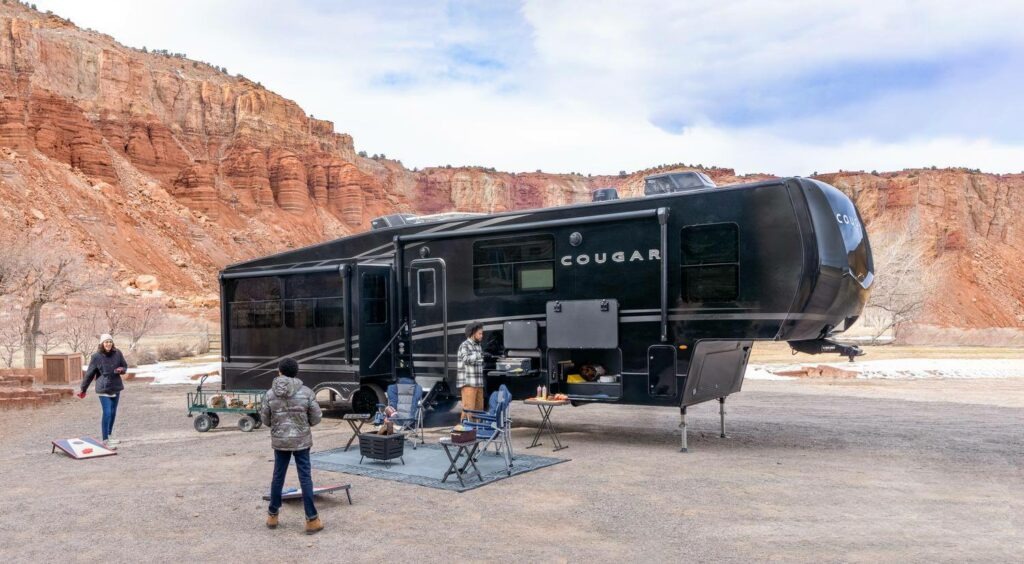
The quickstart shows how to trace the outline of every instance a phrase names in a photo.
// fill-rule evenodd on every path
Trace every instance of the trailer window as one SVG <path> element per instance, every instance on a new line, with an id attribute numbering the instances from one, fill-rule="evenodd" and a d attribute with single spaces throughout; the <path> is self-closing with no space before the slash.
<path id="1" fill-rule="evenodd" d="M 259 277 L 255 278 L 243 278 L 235 281 L 235 288 L 233 300 L 235 302 L 280 300 L 282 297 L 282 290 L 280 280 L 275 277 Z"/>
<path id="2" fill-rule="evenodd" d="M 733 223 L 715 224 L 687 227 L 682 230 L 681 239 L 681 254 L 683 299 L 688 302 L 712 302 L 735 301 L 739 296 L 739 247 L 738 226 Z"/>
<path id="3" fill-rule="evenodd" d="M 554 256 L 554 240 L 552 236 L 532 236 L 476 241 L 473 246 L 474 286 L 475 293 L 479 295 L 493 295 L 548 291 L 553 289 Z"/>
<path id="4" fill-rule="evenodd" d="M 271 301 L 267 302 L 238 302 L 230 304 L 232 328 L 237 329 L 260 328 L 280 328 L 282 323 L 282 310 L 280 301 Z"/>
<path id="5" fill-rule="evenodd" d="M 315 321 L 316 327 L 321 328 L 331 328 L 344 327 L 344 298 L 320 298 L 316 300 Z"/>
<path id="6" fill-rule="evenodd" d="M 301 274 L 286 276 L 285 281 L 286 291 L 285 295 L 289 299 L 295 299 L 329 297 L 341 297 L 343 293 L 343 280 L 339 272 L 328 272 L 326 273 Z"/>
<path id="7" fill-rule="evenodd" d="M 315 323 L 316 299 L 303 299 L 301 300 L 287 300 L 285 303 L 285 325 L 289 328 L 311 328 L 315 327 Z"/>
<path id="8" fill-rule="evenodd" d="M 326 273 L 297 274 L 284 277 L 285 293 L 285 326 L 294 329 L 330 328 L 344 327 L 344 299 L 343 279 L 338 272 L 324 272 Z"/>
<path id="9" fill-rule="evenodd" d="M 417 271 L 417 303 L 421 306 L 432 306 L 436 304 L 435 270 L 432 268 L 428 269 L 422 269 Z"/>
<path id="10" fill-rule="evenodd" d="M 523 291 L 544 291 L 553 289 L 553 267 L 549 264 L 547 265 L 527 265 L 521 266 L 518 270 L 518 278 L 517 283 L 519 288 Z"/>
<path id="11" fill-rule="evenodd" d="M 239 278 L 234 284 L 233 300 L 229 304 L 231 325 L 232 329 L 266 328 L 278 328 L 282 326 L 283 314 L 281 301 L 282 295 L 281 281 L 275 277 Z"/>
<path id="12" fill-rule="evenodd" d="M 383 324 L 387 322 L 387 291 L 388 273 L 365 273 L 362 277 L 362 309 L 366 324 Z"/>

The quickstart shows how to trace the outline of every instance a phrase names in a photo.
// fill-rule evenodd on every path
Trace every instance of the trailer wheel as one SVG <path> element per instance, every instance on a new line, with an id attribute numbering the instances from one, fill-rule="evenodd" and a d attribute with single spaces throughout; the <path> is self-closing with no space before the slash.
<path id="1" fill-rule="evenodd" d="M 261 418 L 259 414 L 251 414 L 250 417 L 252 417 L 254 421 L 254 424 L 253 429 L 258 429 L 262 427 L 262 422 Z"/>
<path id="2" fill-rule="evenodd" d="M 386 399 L 382 399 L 374 389 L 367 386 L 363 386 L 353 394 L 351 404 L 352 413 L 360 413 L 373 414 L 377 412 L 377 405 L 380 403 L 386 403 Z"/>
<path id="3" fill-rule="evenodd" d="M 253 418 L 248 415 L 243 415 L 238 422 L 238 426 L 241 431 L 246 432 L 251 432 L 255 427 L 255 422 Z"/>
<path id="4" fill-rule="evenodd" d="M 208 432 L 213 426 L 212 418 L 206 413 L 202 413 L 195 417 L 193 423 L 195 430 L 201 433 Z"/>
<path id="5" fill-rule="evenodd" d="M 211 419 L 212 423 L 211 429 L 216 429 L 219 425 L 220 422 L 219 415 L 215 413 L 210 413 L 206 415 Z"/>

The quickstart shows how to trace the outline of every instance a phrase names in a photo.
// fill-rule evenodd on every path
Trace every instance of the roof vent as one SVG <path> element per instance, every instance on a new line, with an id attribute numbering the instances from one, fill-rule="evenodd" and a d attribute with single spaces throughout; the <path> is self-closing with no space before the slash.
<path id="1" fill-rule="evenodd" d="M 419 218 L 412 214 L 393 214 L 375 218 L 371 220 L 371 229 L 375 230 L 412 224 L 420 223 Z"/>
<path id="2" fill-rule="evenodd" d="M 597 188 L 592 194 L 592 201 L 596 202 L 603 201 L 618 200 L 619 196 L 615 187 L 607 187 L 605 188 Z"/>
<path id="3" fill-rule="evenodd" d="M 703 172 L 695 171 L 677 172 L 659 174 L 645 177 L 645 196 L 656 195 L 696 190 L 716 187 L 715 183 Z"/>

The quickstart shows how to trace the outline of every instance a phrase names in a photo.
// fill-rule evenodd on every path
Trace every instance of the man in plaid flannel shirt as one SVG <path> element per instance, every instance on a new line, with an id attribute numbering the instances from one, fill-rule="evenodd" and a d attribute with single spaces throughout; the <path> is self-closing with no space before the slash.
<path id="1" fill-rule="evenodd" d="M 458 352 L 458 363 L 457 386 L 461 391 L 463 413 L 461 418 L 466 419 L 465 410 L 484 410 L 484 378 L 483 371 L 484 355 L 481 344 L 483 337 L 483 323 L 473 322 L 466 326 L 465 332 L 467 339 L 460 346 Z"/>

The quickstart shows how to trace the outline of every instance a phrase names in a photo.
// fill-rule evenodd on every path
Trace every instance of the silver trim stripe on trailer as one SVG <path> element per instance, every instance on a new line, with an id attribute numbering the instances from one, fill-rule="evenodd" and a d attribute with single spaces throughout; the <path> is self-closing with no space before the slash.
<path id="1" fill-rule="evenodd" d="M 718 320 L 736 320 L 740 321 L 765 320 L 777 320 L 782 321 L 792 319 L 826 320 L 827 316 L 820 314 L 791 314 L 719 313 L 710 314 L 676 314 L 668 316 L 669 321 Z M 545 315 L 526 315 L 520 316 L 490 318 L 483 320 L 461 320 L 448 323 L 446 330 L 442 330 L 440 325 L 424 326 L 419 334 L 413 331 L 413 341 L 439 337 L 446 333 L 450 335 L 457 334 L 473 321 L 479 321 L 484 324 L 484 329 L 490 331 L 503 329 L 503 324 L 487 323 L 489 321 L 501 321 L 521 319 L 544 319 Z M 633 315 L 631 316 L 620 316 L 619 323 L 661 322 L 661 315 Z M 546 326 L 545 322 L 539 321 L 538 326 Z"/>
<path id="2" fill-rule="evenodd" d="M 321 344 L 280 356 L 270 361 L 258 365 L 252 368 L 255 369 L 260 369 L 269 367 L 287 356 L 296 357 L 310 353 L 315 353 L 329 347 L 335 347 L 340 343 L 344 343 L 345 339 L 340 339 Z M 308 359 L 305 358 L 295 358 L 296 362 L 301 362 Z M 338 350 L 326 352 L 323 354 L 329 354 Z M 247 371 L 239 376 L 243 376 L 249 372 Z"/>

